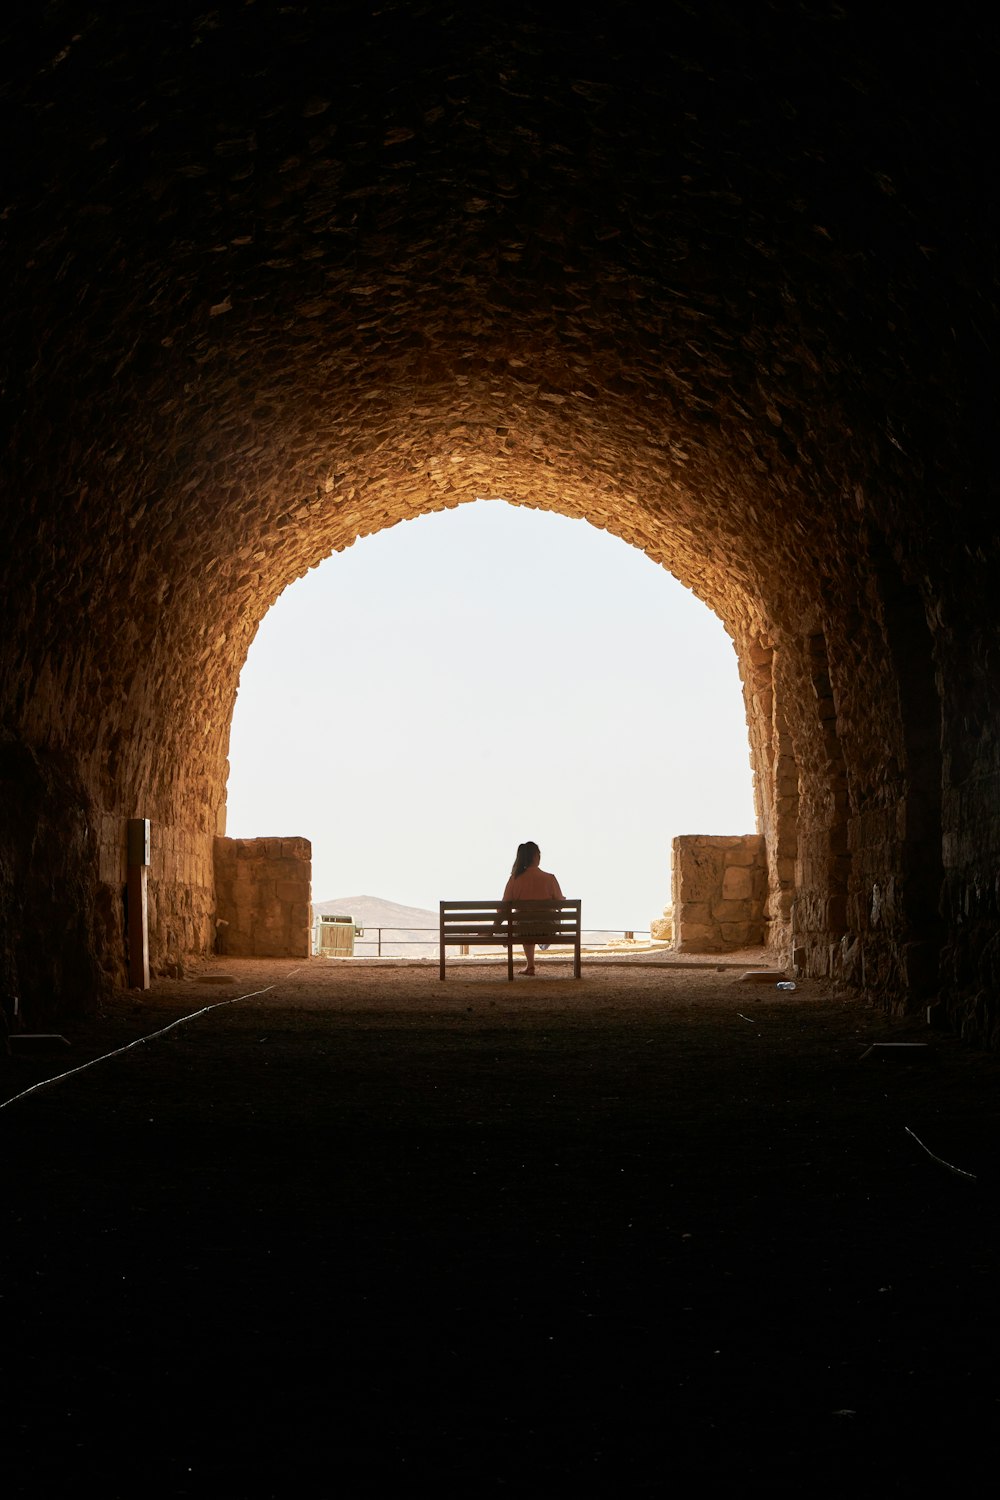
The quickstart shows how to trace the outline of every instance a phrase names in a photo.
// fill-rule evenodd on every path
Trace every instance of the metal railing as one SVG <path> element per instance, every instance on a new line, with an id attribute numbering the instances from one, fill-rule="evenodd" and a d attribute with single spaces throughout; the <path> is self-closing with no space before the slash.
<path id="1" fill-rule="evenodd" d="M 419 927 L 375 926 L 364 924 L 364 936 L 355 939 L 354 957 L 383 957 L 383 947 L 429 947 L 437 949 L 439 941 L 439 927 Z M 593 938 L 619 938 L 626 941 L 650 937 L 649 929 L 602 929 L 588 928 L 583 931 L 583 947 L 594 947 Z M 383 939 L 383 934 L 393 932 L 411 934 L 421 932 L 433 933 L 432 937 L 424 938 L 406 937 L 395 939 Z M 376 951 L 372 954 L 358 951 L 365 945 L 374 946 Z M 368 934 L 377 934 L 374 938 Z"/>

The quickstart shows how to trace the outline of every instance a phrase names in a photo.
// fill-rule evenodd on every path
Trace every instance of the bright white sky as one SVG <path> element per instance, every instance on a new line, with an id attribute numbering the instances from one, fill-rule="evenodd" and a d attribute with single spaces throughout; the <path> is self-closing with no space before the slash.
<path id="1" fill-rule="evenodd" d="M 440 898 L 493 898 L 501 893 L 519 842 L 534 839 L 568 897 L 582 897 L 585 927 L 645 929 L 670 900 L 670 840 L 680 833 L 741 834 L 755 830 L 747 734 L 734 650 L 718 619 L 662 568 L 618 539 L 583 522 L 490 499 L 400 524 L 327 559 L 284 593 L 263 621 L 242 674 L 231 735 L 227 833 L 231 836 L 300 835 L 313 840 L 313 900 L 364 894 L 435 911 Z"/>

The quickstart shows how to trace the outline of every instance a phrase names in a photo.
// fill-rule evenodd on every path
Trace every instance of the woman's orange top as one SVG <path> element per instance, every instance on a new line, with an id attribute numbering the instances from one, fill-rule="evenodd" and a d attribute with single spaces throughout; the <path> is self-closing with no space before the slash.
<path id="1" fill-rule="evenodd" d="M 533 866 L 517 877 L 511 876 L 508 880 L 503 897 L 505 901 L 520 898 L 526 900 L 561 900 L 565 899 L 555 876 L 542 870 L 537 866 Z"/>

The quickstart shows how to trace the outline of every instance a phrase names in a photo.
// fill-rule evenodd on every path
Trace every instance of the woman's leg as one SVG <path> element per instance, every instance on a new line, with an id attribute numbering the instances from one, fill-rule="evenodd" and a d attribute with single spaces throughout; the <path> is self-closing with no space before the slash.
<path id="1" fill-rule="evenodd" d="M 535 942 L 524 942 L 523 946 L 526 962 L 526 966 L 522 973 L 530 976 L 535 974 L 534 964 Z"/>

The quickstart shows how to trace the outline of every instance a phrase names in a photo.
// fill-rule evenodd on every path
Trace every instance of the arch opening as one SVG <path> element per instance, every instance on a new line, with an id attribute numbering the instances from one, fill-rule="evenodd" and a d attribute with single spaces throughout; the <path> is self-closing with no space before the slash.
<path id="1" fill-rule="evenodd" d="M 313 844 L 313 885 L 317 899 L 366 893 L 427 910 L 447 888 L 492 891 L 517 839 L 533 827 L 573 888 L 585 896 L 589 929 L 647 929 L 670 899 L 670 841 L 673 834 L 746 834 L 755 826 L 744 708 L 733 647 L 716 619 L 661 568 L 585 523 L 482 499 L 366 540 L 326 561 L 287 591 L 264 620 L 241 676 L 230 749 L 227 833 L 237 838 L 278 831 L 308 833 Z"/>

